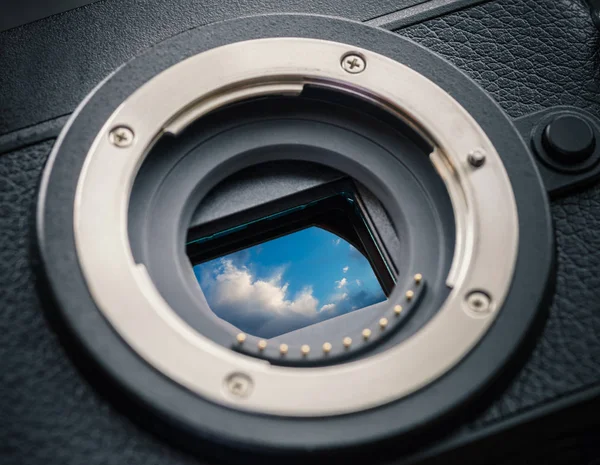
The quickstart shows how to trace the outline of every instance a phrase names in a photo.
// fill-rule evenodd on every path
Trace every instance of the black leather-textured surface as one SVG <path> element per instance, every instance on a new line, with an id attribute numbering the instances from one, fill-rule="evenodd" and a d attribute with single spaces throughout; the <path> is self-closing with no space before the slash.
<path id="1" fill-rule="evenodd" d="M 512 117 L 516 117 L 553 105 L 571 105 L 583 108 L 600 118 L 599 36 L 592 23 L 587 7 L 577 0 L 498 0 L 421 24 L 398 32 L 443 55 L 480 83 Z M 600 188 L 594 187 L 576 195 L 554 202 L 552 207 L 558 250 L 558 269 L 557 294 L 545 331 L 530 360 L 505 394 L 476 422 L 476 426 L 513 415 L 600 381 Z"/>
<path id="2" fill-rule="evenodd" d="M 69 359 L 57 337 L 45 320 L 34 286 L 34 272 L 30 258 L 35 195 L 40 172 L 53 142 L 49 141 L 0 156 L 0 462 L 4 465 L 161 464 L 180 465 L 201 462 L 161 442 L 118 412 L 85 381 Z M 447 57 L 477 80 L 515 117 L 551 105 L 576 105 L 600 116 L 600 83 L 597 54 L 598 38 L 585 7 L 577 0 L 499 0 L 400 31 Z M 600 378 L 600 186 L 555 202 L 553 209 L 557 233 L 559 274 L 556 299 L 543 335 L 529 360 L 504 394 L 467 427 L 472 430 L 491 425 L 595 384 Z M 126 32 L 114 62 L 100 64 L 86 79 L 78 81 L 72 67 L 86 68 L 94 58 L 93 46 L 89 45 L 83 62 L 67 66 L 64 84 L 74 89 L 69 105 L 80 98 L 88 89 L 87 79 L 93 80 L 146 44 L 127 43 Z M 166 33 L 160 29 L 161 18 L 143 17 L 157 41 Z M 43 37 L 37 37 L 32 46 L 33 52 L 44 54 Z M 100 25 L 90 23 L 86 26 L 97 36 L 102 34 Z"/>
<path id="3" fill-rule="evenodd" d="M 117 413 L 107 401 L 101 398 L 81 376 L 68 358 L 55 333 L 50 329 L 42 312 L 42 305 L 35 289 L 34 271 L 31 262 L 32 233 L 35 198 L 39 177 L 53 141 L 48 141 L 0 157 L 0 428 L 0 464 L 5 465 L 84 465 L 138 465 L 191 464 L 197 461 L 157 441 L 131 424 L 125 417 Z"/>
<path id="4" fill-rule="evenodd" d="M 481 84 L 501 105 L 514 118 L 546 107 L 558 105 L 571 105 L 586 109 L 598 116 L 600 111 L 600 91 L 599 56 L 600 38 L 592 22 L 588 9 L 581 0 L 497 0 L 398 31 L 401 35 L 411 38 L 448 59 Z"/>
<path id="5" fill-rule="evenodd" d="M 122 0 L 104 0 L 93 4 L 4 32 L 0 34 L 0 129 L 0 135 L 36 123 L 72 112 L 81 100 L 109 73 L 153 44 L 191 28 L 240 16 L 284 12 L 298 12 L 338 16 L 358 20 L 367 20 L 425 0 L 290 0 L 283 2 L 279 0 L 170 0 L 166 1 Z"/>

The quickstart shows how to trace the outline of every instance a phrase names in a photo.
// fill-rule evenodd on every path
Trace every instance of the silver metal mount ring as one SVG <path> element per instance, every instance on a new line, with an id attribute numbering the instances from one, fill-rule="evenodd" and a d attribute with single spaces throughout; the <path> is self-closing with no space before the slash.
<path id="1" fill-rule="evenodd" d="M 240 410 L 276 415 L 306 417 L 339 415 L 379 406 L 409 395 L 443 375 L 463 359 L 484 336 L 501 310 L 513 278 L 519 239 L 517 209 L 510 181 L 497 151 L 475 120 L 448 94 L 431 81 L 406 66 L 381 55 L 341 43 L 295 38 L 278 38 L 240 42 L 216 48 L 187 59 L 162 72 L 132 93 L 106 122 L 89 151 L 78 182 L 74 210 L 75 241 L 80 266 L 95 303 L 116 331 L 141 357 L 167 377 L 208 400 Z M 456 239 L 454 260 L 446 283 L 452 290 L 437 314 L 414 336 L 385 352 L 345 364 L 316 368 L 281 367 L 226 349 L 190 328 L 159 294 L 143 265 L 135 263 L 128 240 L 127 213 L 132 186 L 141 164 L 155 142 L 165 133 L 176 134 L 205 114 L 229 103 L 263 95 L 278 94 L 298 95 L 306 84 L 333 88 L 373 102 L 407 122 L 432 144 L 431 160 L 446 184 L 456 217 Z M 235 395 L 227 385 L 237 376 L 247 380 L 251 387 L 244 396 Z M 343 62 L 349 54 L 363 59 L 360 72 Z M 120 143 L 115 143 L 114 128 L 124 128 L 118 136 Z M 484 296 L 479 309 L 477 296 Z"/>

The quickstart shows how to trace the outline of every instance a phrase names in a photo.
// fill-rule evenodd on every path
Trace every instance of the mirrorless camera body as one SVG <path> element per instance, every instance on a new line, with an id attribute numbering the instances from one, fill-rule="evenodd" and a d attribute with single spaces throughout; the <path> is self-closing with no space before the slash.
<path id="1" fill-rule="evenodd" d="M 597 413 L 600 376 L 600 189 L 600 92 L 595 4 L 577 0 L 492 0 L 263 3 L 105 0 L 8 25 L 0 34 L 0 112 L 2 365 L 1 463 L 260 463 L 361 460 L 371 463 L 594 463 L 599 458 Z"/>

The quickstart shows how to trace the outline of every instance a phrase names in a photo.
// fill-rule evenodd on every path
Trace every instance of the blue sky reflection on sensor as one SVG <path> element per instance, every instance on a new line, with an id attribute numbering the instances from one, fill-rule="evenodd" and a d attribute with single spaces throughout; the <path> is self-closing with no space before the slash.
<path id="1" fill-rule="evenodd" d="M 385 295 L 367 259 L 350 244 L 336 235 L 318 227 L 312 227 L 194 266 L 194 272 L 211 308 L 216 315 L 232 324 L 244 332 L 263 338 L 270 338 L 386 300 Z"/>

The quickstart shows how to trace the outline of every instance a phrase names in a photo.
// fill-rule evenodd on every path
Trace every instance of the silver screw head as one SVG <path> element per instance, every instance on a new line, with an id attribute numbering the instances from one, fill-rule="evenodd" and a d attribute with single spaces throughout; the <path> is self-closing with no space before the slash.
<path id="1" fill-rule="evenodd" d="M 244 374 L 240 373 L 234 373 L 225 378 L 225 385 L 228 391 L 233 395 L 240 398 L 245 398 L 249 396 L 252 390 L 253 385 L 252 381 L 250 377 Z"/>
<path id="2" fill-rule="evenodd" d="M 467 159 L 470 165 L 475 168 L 481 167 L 485 162 L 486 160 L 486 154 L 484 150 L 479 148 L 471 151 L 468 155 Z"/>
<path id="3" fill-rule="evenodd" d="M 479 291 L 474 291 L 467 295 L 466 302 L 469 310 L 476 314 L 481 315 L 488 314 L 491 310 L 491 300 L 489 296 L 483 292 Z"/>
<path id="4" fill-rule="evenodd" d="M 366 66 L 366 62 L 364 58 L 356 54 L 347 54 L 342 58 L 341 65 L 344 70 L 352 74 L 356 74 L 360 73 L 365 70 Z"/>
<path id="5" fill-rule="evenodd" d="M 110 131 L 109 136 L 109 141 L 115 146 L 120 148 L 124 148 L 128 147 L 132 144 L 134 139 L 134 135 L 133 131 L 129 128 L 125 126 L 117 126 Z"/>

